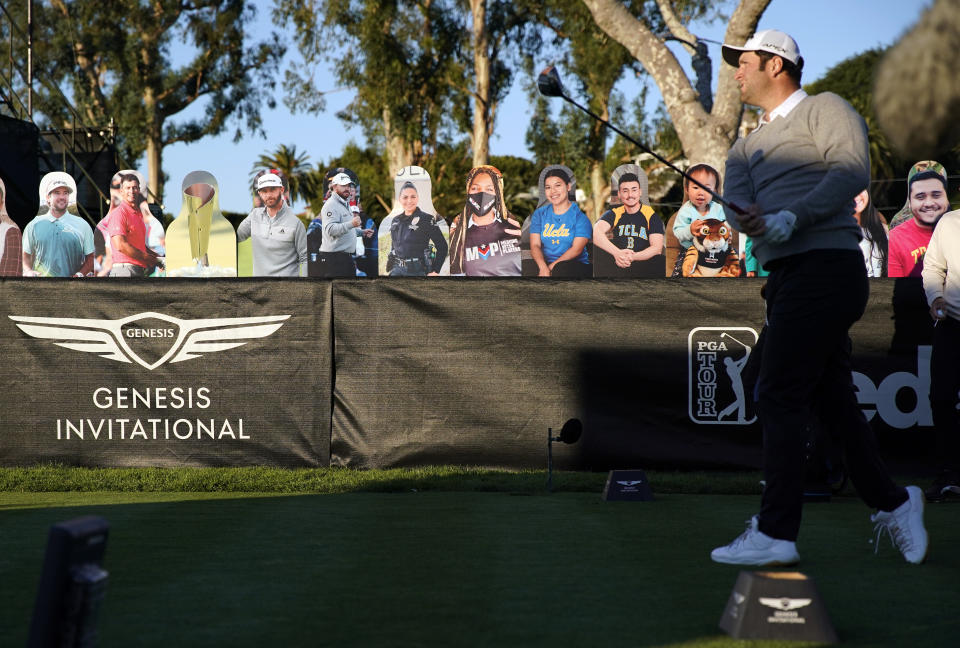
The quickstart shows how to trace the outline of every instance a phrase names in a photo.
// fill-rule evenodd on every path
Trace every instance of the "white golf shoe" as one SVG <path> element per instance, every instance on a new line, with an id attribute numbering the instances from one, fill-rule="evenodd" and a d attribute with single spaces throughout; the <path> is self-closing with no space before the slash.
<path id="1" fill-rule="evenodd" d="M 718 563 L 763 566 L 792 565 L 799 562 L 799 555 L 797 551 L 795 542 L 776 539 L 765 534 L 758 529 L 758 516 L 753 516 L 748 522 L 747 529 L 741 535 L 728 545 L 714 549 L 711 553 L 712 560 Z"/>
<path id="2" fill-rule="evenodd" d="M 928 535 L 923 522 L 924 497 L 920 488 L 916 486 L 907 486 L 908 500 L 896 509 L 890 512 L 879 511 L 870 518 L 875 524 L 875 530 L 877 534 L 875 540 L 875 553 L 879 548 L 880 537 L 885 531 L 889 536 L 893 544 L 898 548 L 908 562 L 918 564 L 925 560 L 928 548 Z"/>

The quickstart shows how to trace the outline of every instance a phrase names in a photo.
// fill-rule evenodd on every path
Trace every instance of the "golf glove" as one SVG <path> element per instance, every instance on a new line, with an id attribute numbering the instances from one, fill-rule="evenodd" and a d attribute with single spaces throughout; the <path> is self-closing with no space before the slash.
<path id="1" fill-rule="evenodd" d="M 766 226 L 764 237 L 768 242 L 775 244 L 783 243 L 789 239 L 793 232 L 796 226 L 797 216 L 793 213 L 787 210 L 781 210 L 779 212 L 765 215 L 764 218 Z"/>

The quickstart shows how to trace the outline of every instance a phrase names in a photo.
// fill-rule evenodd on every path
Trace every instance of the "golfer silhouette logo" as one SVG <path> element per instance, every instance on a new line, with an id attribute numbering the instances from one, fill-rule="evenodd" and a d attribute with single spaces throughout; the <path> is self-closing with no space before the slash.
<path id="1" fill-rule="evenodd" d="M 752 400 L 748 398 L 744 387 L 743 372 L 757 339 L 757 332 L 751 328 L 699 327 L 691 330 L 688 340 L 689 386 L 688 411 L 691 420 L 700 424 L 748 425 L 756 420 Z"/>

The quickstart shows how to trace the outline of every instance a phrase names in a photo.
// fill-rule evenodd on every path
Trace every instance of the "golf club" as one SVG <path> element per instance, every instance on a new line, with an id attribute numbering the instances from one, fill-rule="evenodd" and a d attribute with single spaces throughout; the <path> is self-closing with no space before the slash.
<path id="1" fill-rule="evenodd" d="M 560 97 L 570 103 L 623 137 L 670 168 L 676 171 L 684 178 L 705 190 L 719 203 L 728 207 L 738 214 L 745 215 L 746 211 L 740 207 L 722 198 L 719 194 L 705 186 L 701 183 L 676 166 L 610 123 L 575 101 L 564 93 L 563 85 L 555 66 L 549 66 L 540 73 L 537 82 L 538 89 L 543 96 L 550 97 Z"/>

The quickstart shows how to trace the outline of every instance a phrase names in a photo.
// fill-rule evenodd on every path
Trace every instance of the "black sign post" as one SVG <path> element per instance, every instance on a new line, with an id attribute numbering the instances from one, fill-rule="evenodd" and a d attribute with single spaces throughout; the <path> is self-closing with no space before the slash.
<path id="1" fill-rule="evenodd" d="M 89 648 L 97 645 L 97 616 L 106 591 L 108 575 L 101 567 L 106 547 L 109 525 L 103 517 L 87 516 L 56 524 L 50 530 L 39 588 L 30 629 L 28 648 Z"/>

